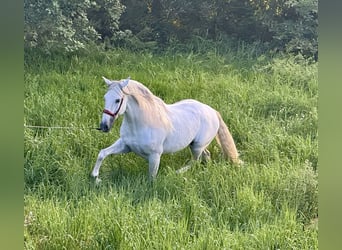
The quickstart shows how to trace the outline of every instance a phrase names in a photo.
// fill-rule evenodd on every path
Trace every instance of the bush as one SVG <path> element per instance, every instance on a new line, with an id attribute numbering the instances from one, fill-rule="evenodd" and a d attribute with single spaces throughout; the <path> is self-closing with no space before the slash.
<path id="1" fill-rule="evenodd" d="M 259 22 L 266 27 L 271 37 L 270 44 L 274 49 L 294 53 L 300 53 L 307 56 L 314 56 L 317 60 L 318 50 L 318 0 L 304 0 L 300 1 L 296 0 L 288 0 L 276 1 L 272 0 L 260 2 L 256 0 L 252 2 L 255 7 L 255 14 Z"/>
<path id="2" fill-rule="evenodd" d="M 24 43 L 26 48 L 38 47 L 46 52 L 51 52 L 52 50 L 75 51 L 84 48 L 88 45 L 97 41 L 105 35 L 112 35 L 118 28 L 118 20 L 123 10 L 123 6 L 121 5 L 119 0 L 109 0 L 81 1 L 52 0 L 46 1 L 40 0 L 36 1 L 28 0 L 24 0 Z"/>

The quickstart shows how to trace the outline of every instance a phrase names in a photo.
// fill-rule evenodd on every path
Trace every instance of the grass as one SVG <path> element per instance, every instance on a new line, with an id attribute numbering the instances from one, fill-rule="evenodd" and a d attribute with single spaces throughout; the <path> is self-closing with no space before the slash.
<path id="1" fill-rule="evenodd" d="M 72 126 L 78 129 L 24 129 L 25 184 L 24 203 L 24 227 L 25 249 L 318 249 L 318 205 L 317 104 L 317 65 L 299 57 L 281 56 L 273 57 L 253 54 L 254 49 L 245 48 L 220 54 L 213 50 L 205 53 L 167 53 L 159 55 L 118 50 L 105 53 L 100 51 L 82 55 L 63 56 L 55 54 L 47 57 L 37 53 L 28 52 L 25 56 L 25 78 L 24 123 L 28 125 L 59 126 Z M 88 128 L 97 126 L 100 120 L 105 88 L 100 76 L 116 79 L 130 77 L 145 84 L 154 93 L 168 103 L 187 98 L 193 98 L 209 104 L 220 112 L 231 130 L 241 156 L 245 163 L 244 168 L 236 168 L 223 160 L 218 146 L 214 141 L 209 147 L 213 160 L 205 165 L 197 164 L 189 171 L 181 175 L 174 173 L 191 157 L 188 149 L 169 155 L 163 155 L 157 179 L 153 184 L 148 182 L 146 162 L 134 154 L 111 156 L 105 160 L 100 171 L 101 185 L 97 185 L 89 178 L 99 150 L 113 143 L 119 135 L 120 119 L 109 135 Z"/>

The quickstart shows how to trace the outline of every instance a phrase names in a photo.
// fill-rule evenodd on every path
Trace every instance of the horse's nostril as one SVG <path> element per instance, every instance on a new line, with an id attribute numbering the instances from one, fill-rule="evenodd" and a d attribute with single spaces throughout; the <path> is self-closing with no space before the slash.
<path id="1" fill-rule="evenodd" d="M 109 130 L 109 128 L 107 124 L 105 123 L 101 123 L 100 125 L 100 129 L 104 132 L 108 132 Z"/>

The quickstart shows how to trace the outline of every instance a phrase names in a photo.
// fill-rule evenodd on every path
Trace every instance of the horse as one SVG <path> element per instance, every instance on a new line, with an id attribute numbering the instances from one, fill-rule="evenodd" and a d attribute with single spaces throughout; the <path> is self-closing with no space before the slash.
<path id="1" fill-rule="evenodd" d="M 229 130 L 218 111 L 207 105 L 196 100 L 190 99 L 182 100 L 173 104 L 166 104 L 163 100 L 156 96 L 145 86 L 139 82 L 129 78 L 121 80 L 112 80 L 102 77 L 109 88 L 104 96 L 105 104 L 100 125 L 99 130 L 103 132 L 109 132 L 117 118 L 123 114 L 123 120 L 120 129 L 120 138 L 115 143 L 108 147 L 100 150 L 94 167 L 91 175 L 98 180 L 100 166 L 105 158 L 111 154 L 122 154 L 132 152 L 142 157 L 148 161 L 149 173 L 149 178 L 153 180 L 156 178 L 159 167 L 161 155 L 164 153 L 173 153 L 189 146 L 191 150 L 193 161 L 202 159 L 206 161 L 210 159 L 210 153 L 207 148 L 215 136 L 218 143 L 222 149 L 225 157 L 235 164 L 241 164 L 235 143 Z M 179 173 L 190 168 L 190 164 L 184 168 L 179 170 Z"/>

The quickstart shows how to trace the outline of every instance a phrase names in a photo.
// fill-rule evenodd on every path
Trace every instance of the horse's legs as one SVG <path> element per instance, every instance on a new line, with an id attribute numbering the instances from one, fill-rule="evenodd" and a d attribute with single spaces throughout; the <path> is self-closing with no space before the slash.
<path id="1" fill-rule="evenodd" d="M 149 176 L 150 180 L 156 179 L 154 178 L 156 177 L 159 167 L 161 154 L 157 153 L 153 153 L 148 156 L 149 167 Z"/>
<path id="2" fill-rule="evenodd" d="M 188 162 L 185 166 L 177 170 L 176 173 L 183 173 L 185 172 L 191 168 L 194 161 L 198 161 L 202 156 L 203 161 L 208 162 L 206 161 L 210 160 L 210 153 L 206 148 L 207 145 L 203 146 L 195 146 L 193 143 L 190 147 L 193 157 L 193 159 Z"/>
<path id="3" fill-rule="evenodd" d="M 114 144 L 104 149 L 100 150 L 97 160 L 91 175 L 96 178 L 97 178 L 99 174 L 99 170 L 103 160 L 109 155 L 112 154 L 126 153 L 130 152 L 129 148 L 124 143 L 121 139 L 118 139 Z"/>
<path id="4" fill-rule="evenodd" d="M 209 159 L 210 161 L 210 152 L 209 152 L 206 147 L 209 145 L 200 146 L 199 144 L 198 146 L 193 144 L 194 145 L 190 145 L 190 147 L 193 157 L 193 159 L 197 161 L 198 160 L 202 157 L 202 161 L 203 159 L 206 163 Z"/>
<path id="5" fill-rule="evenodd" d="M 209 161 L 211 157 L 210 158 L 211 155 L 208 149 L 204 149 L 201 155 L 202 156 L 202 160 L 205 162 L 208 162 Z"/>

